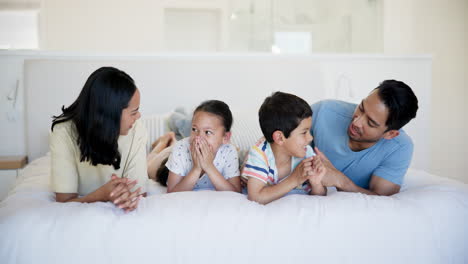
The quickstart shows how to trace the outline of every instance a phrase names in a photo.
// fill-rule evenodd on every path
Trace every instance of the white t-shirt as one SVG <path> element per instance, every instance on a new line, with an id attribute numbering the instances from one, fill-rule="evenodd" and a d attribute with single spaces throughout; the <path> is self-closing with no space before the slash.
<path id="1" fill-rule="evenodd" d="M 166 166 L 171 172 L 183 177 L 189 173 L 193 166 L 193 164 L 191 155 L 189 137 L 187 137 L 177 142 L 173 149 Z M 225 179 L 240 176 L 238 156 L 236 148 L 230 144 L 222 144 L 219 148 L 214 159 L 213 163 L 218 171 L 222 174 Z M 205 172 L 198 180 L 193 190 L 216 190 Z"/>
<path id="2" fill-rule="evenodd" d="M 115 170 L 112 165 L 105 165 L 99 164 L 94 166 L 88 161 L 80 162 L 81 151 L 77 143 L 77 133 L 75 125 L 72 121 L 67 121 L 54 126 L 53 130 L 50 135 L 51 167 L 51 182 L 53 191 L 59 193 L 77 193 L 80 195 L 86 195 L 94 191 L 109 181 L 113 173 L 120 177 L 127 177 L 132 180 L 137 179 L 137 184 L 134 189 L 141 187 L 141 192 L 146 192 L 147 177 L 146 150 L 147 133 L 144 126 L 141 122 L 137 121 L 127 135 L 118 137 L 118 149 L 121 155 L 120 170 Z M 124 175 L 121 174 L 126 166 Z"/>

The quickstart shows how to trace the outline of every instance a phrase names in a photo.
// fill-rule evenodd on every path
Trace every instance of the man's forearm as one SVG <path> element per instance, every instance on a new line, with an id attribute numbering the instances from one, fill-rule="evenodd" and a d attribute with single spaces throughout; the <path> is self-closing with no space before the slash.
<path id="1" fill-rule="evenodd" d="M 366 194 L 371 195 L 378 195 L 378 194 L 372 191 L 358 186 L 350 179 L 344 174 L 342 172 L 336 171 L 335 174 L 336 172 L 335 178 L 337 179 L 335 187 L 336 187 L 338 191 L 351 192 L 357 192 Z"/>
<path id="2" fill-rule="evenodd" d="M 309 194 L 312 195 L 319 195 L 323 196 L 327 195 L 327 188 L 321 184 L 315 185 L 316 184 L 312 185 L 311 183 L 311 190 Z"/>

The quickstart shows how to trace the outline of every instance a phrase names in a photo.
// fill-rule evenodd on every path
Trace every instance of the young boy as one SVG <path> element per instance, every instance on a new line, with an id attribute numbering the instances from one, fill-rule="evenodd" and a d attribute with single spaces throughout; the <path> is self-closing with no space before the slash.
<path id="1" fill-rule="evenodd" d="M 276 92 L 265 99 L 259 111 L 260 126 L 264 136 L 250 150 L 241 176 L 248 179 L 248 199 L 262 204 L 266 204 L 278 199 L 289 193 L 326 195 L 326 189 L 321 182 L 326 170 L 321 161 L 309 145 L 313 138 L 310 133 L 312 121 L 312 111 L 308 103 L 302 99 L 294 95 L 281 92 Z"/>

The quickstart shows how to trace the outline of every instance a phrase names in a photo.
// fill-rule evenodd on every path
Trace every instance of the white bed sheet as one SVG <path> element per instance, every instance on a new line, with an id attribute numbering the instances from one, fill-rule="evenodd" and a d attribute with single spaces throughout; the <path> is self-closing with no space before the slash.
<path id="1" fill-rule="evenodd" d="M 143 199 L 136 211 L 126 214 L 109 203 L 56 203 L 49 187 L 50 157 L 46 156 L 34 161 L 23 170 L 14 189 L 5 200 L 0 203 L 0 263 L 225 263 L 468 263 L 468 185 L 451 180 L 435 176 L 422 171 L 410 170 L 401 192 L 391 197 L 377 197 L 354 193 L 332 192 L 326 197 L 291 195 L 265 206 L 247 200 L 244 195 L 230 192 L 191 192 L 164 194 L 164 188 L 153 182 L 149 189 L 150 196 Z"/>

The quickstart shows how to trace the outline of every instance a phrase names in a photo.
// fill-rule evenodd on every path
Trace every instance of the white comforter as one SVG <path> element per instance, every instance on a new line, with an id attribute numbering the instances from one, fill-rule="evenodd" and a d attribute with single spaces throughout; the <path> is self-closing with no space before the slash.
<path id="1" fill-rule="evenodd" d="M 391 197 L 377 197 L 354 193 L 330 192 L 327 197 L 291 195 L 265 206 L 247 200 L 244 195 L 230 192 L 192 192 L 165 194 L 162 187 L 152 182 L 149 197 L 143 199 L 136 211 L 126 214 L 109 203 L 56 203 L 49 187 L 50 158 L 46 156 L 30 164 L 22 173 L 15 188 L 0 205 L 0 263 L 345 263 L 468 263 L 468 185 L 428 174 L 422 171 L 409 170 L 402 192 Z"/>

